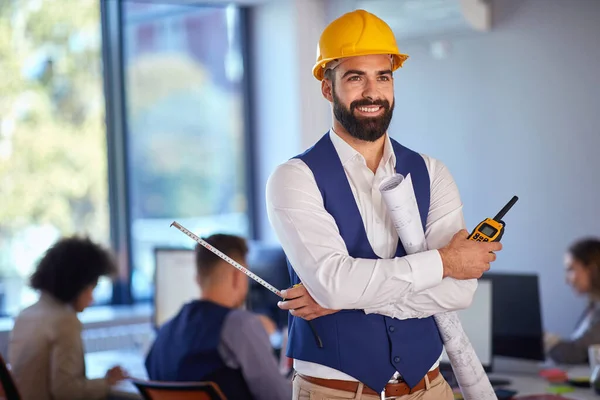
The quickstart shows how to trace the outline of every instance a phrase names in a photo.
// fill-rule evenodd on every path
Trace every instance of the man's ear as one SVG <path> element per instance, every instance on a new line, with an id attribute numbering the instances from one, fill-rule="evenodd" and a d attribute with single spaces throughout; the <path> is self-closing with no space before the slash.
<path id="1" fill-rule="evenodd" d="M 322 94 L 329 102 L 333 103 L 333 83 L 331 80 L 324 78 L 321 82 L 321 86 Z"/>
<path id="2" fill-rule="evenodd" d="M 231 272 L 233 275 L 233 284 L 236 290 L 242 286 L 244 280 L 248 279 L 248 278 L 245 274 L 238 270 L 234 268 L 233 267 Z"/>

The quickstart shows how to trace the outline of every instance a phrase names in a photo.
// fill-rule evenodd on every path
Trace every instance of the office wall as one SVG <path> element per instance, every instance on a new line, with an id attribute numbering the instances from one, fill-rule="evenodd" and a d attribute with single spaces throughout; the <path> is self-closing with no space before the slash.
<path id="1" fill-rule="evenodd" d="M 600 169 L 600 160 L 596 155 L 600 146 L 600 73 L 600 47 L 597 43 L 600 33 L 600 2 L 593 0 L 497 0 L 492 2 L 494 26 L 491 32 L 439 38 L 447 41 L 448 52 L 445 58 L 433 58 L 430 48 L 431 40 L 400 41 L 401 48 L 412 57 L 396 75 L 396 110 L 390 133 L 403 144 L 442 160 L 450 169 L 461 191 L 467 225 L 472 227 L 485 217 L 492 217 L 515 193 L 521 199 L 506 217 L 507 231 L 503 240 L 505 247 L 493 267 L 495 271 L 518 272 L 536 272 L 540 275 L 544 322 L 547 329 L 564 334 L 570 332 L 585 303 L 564 284 L 563 251 L 571 241 L 584 235 L 600 235 L 600 181 L 592 176 Z M 259 177 L 261 236 L 270 241 L 275 240 L 264 211 L 264 187 L 267 177 L 276 165 L 310 145 L 329 125 L 329 109 L 317 93 L 306 88 L 318 87 L 305 72 L 306 66 L 312 65 L 317 40 L 321 27 L 339 15 L 341 1 L 331 0 L 325 5 L 317 0 L 310 0 L 313 19 L 304 17 L 301 25 L 294 25 L 300 14 L 296 8 L 304 2 L 288 0 L 260 6 L 255 11 L 256 22 L 253 60 L 255 71 L 258 94 Z M 300 104 L 301 99 L 311 99 L 313 105 L 309 109 Z M 312 128 L 303 129 L 309 120 Z"/>
<path id="2" fill-rule="evenodd" d="M 460 189 L 467 226 L 474 227 L 482 218 L 491 217 L 515 194 L 521 198 L 505 218 L 507 228 L 503 241 L 505 247 L 493 267 L 495 271 L 536 272 L 540 275 L 543 319 L 546 329 L 564 334 L 570 333 L 585 303 L 564 284 L 563 252 L 573 239 L 588 235 L 600 236 L 600 179 L 594 177 L 600 170 L 600 44 L 600 2 L 593 0 L 494 0 L 492 4 L 494 26 L 491 32 L 407 42 L 399 41 L 403 51 L 411 55 L 405 67 L 396 74 L 396 109 L 390 132 L 401 143 L 442 160 L 450 169 Z M 434 58 L 430 49 L 431 41 L 444 38 L 449 49 L 446 58 Z"/>

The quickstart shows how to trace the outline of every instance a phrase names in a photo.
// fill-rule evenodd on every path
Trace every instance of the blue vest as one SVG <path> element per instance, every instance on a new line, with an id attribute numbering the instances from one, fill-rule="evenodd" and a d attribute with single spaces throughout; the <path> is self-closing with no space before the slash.
<path id="1" fill-rule="evenodd" d="M 145 365 L 150 379 L 158 381 L 187 382 L 212 381 L 218 384 L 221 390 L 228 399 L 254 400 L 240 370 L 227 367 L 222 360 L 218 350 L 223 325 L 226 317 L 231 309 L 224 307 L 208 301 L 197 300 L 184 305 L 178 314 L 171 320 L 161 327 L 150 351 L 147 356 Z"/>
<path id="2" fill-rule="evenodd" d="M 289 315 L 289 326 L 288 357 L 324 365 L 348 374 L 380 393 L 397 370 L 409 386 L 414 387 L 425 375 L 441 354 L 443 346 L 437 326 L 433 318 L 400 320 L 376 314 L 366 314 L 361 310 L 343 310 L 311 321 L 324 346 L 320 349 L 306 320 Z M 311 169 L 323 199 L 325 209 L 333 216 L 350 255 L 355 258 L 378 259 L 369 242 L 359 211 L 339 157 L 327 133 L 313 147 L 297 157 Z M 430 201 L 430 184 L 428 171 L 422 156 L 392 140 L 392 144 L 396 159 L 396 171 L 404 176 L 411 175 L 423 227 L 425 227 Z M 291 284 L 301 282 L 288 261 Z M 406 252 L 399 240 L 395 257 L 405 256 Z"/>

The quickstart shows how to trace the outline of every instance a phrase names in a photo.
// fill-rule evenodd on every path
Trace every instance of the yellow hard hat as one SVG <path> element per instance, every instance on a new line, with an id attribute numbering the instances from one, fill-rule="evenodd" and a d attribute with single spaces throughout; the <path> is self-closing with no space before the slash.
<path id="1" fill-rule="evenodd" d="M 318 44 L 316 64 L 313 68 L 313 74 L 317 80 L 322 80 L 326 66 L 331 61 L 342 58 L 355 56 L 381 54 L 390 54 L 393 60 L 392 70 L 400 68 L 409 55 L 400 53 L 392 30 L 385 22 L 373 14 L 363 10 L 356 10 L 343 15 L 329 24 L 322 33 Z"/>

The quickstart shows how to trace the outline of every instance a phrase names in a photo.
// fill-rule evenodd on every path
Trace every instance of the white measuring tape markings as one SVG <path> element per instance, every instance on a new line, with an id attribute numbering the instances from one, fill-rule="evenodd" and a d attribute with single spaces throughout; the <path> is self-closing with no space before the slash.
<path id="1" fill-rule="evenodd" d="M 282 297 L 281 292 L 276 288 L 261 278 L 257 275 L 253 273 L 246 268 L 211 245 L 175 221 L 170 225 L 173 226 L 185 234 L 204 247 L 218 256 L 231 265 L 245 274 L 249 277 L 280 297 Z"/>

